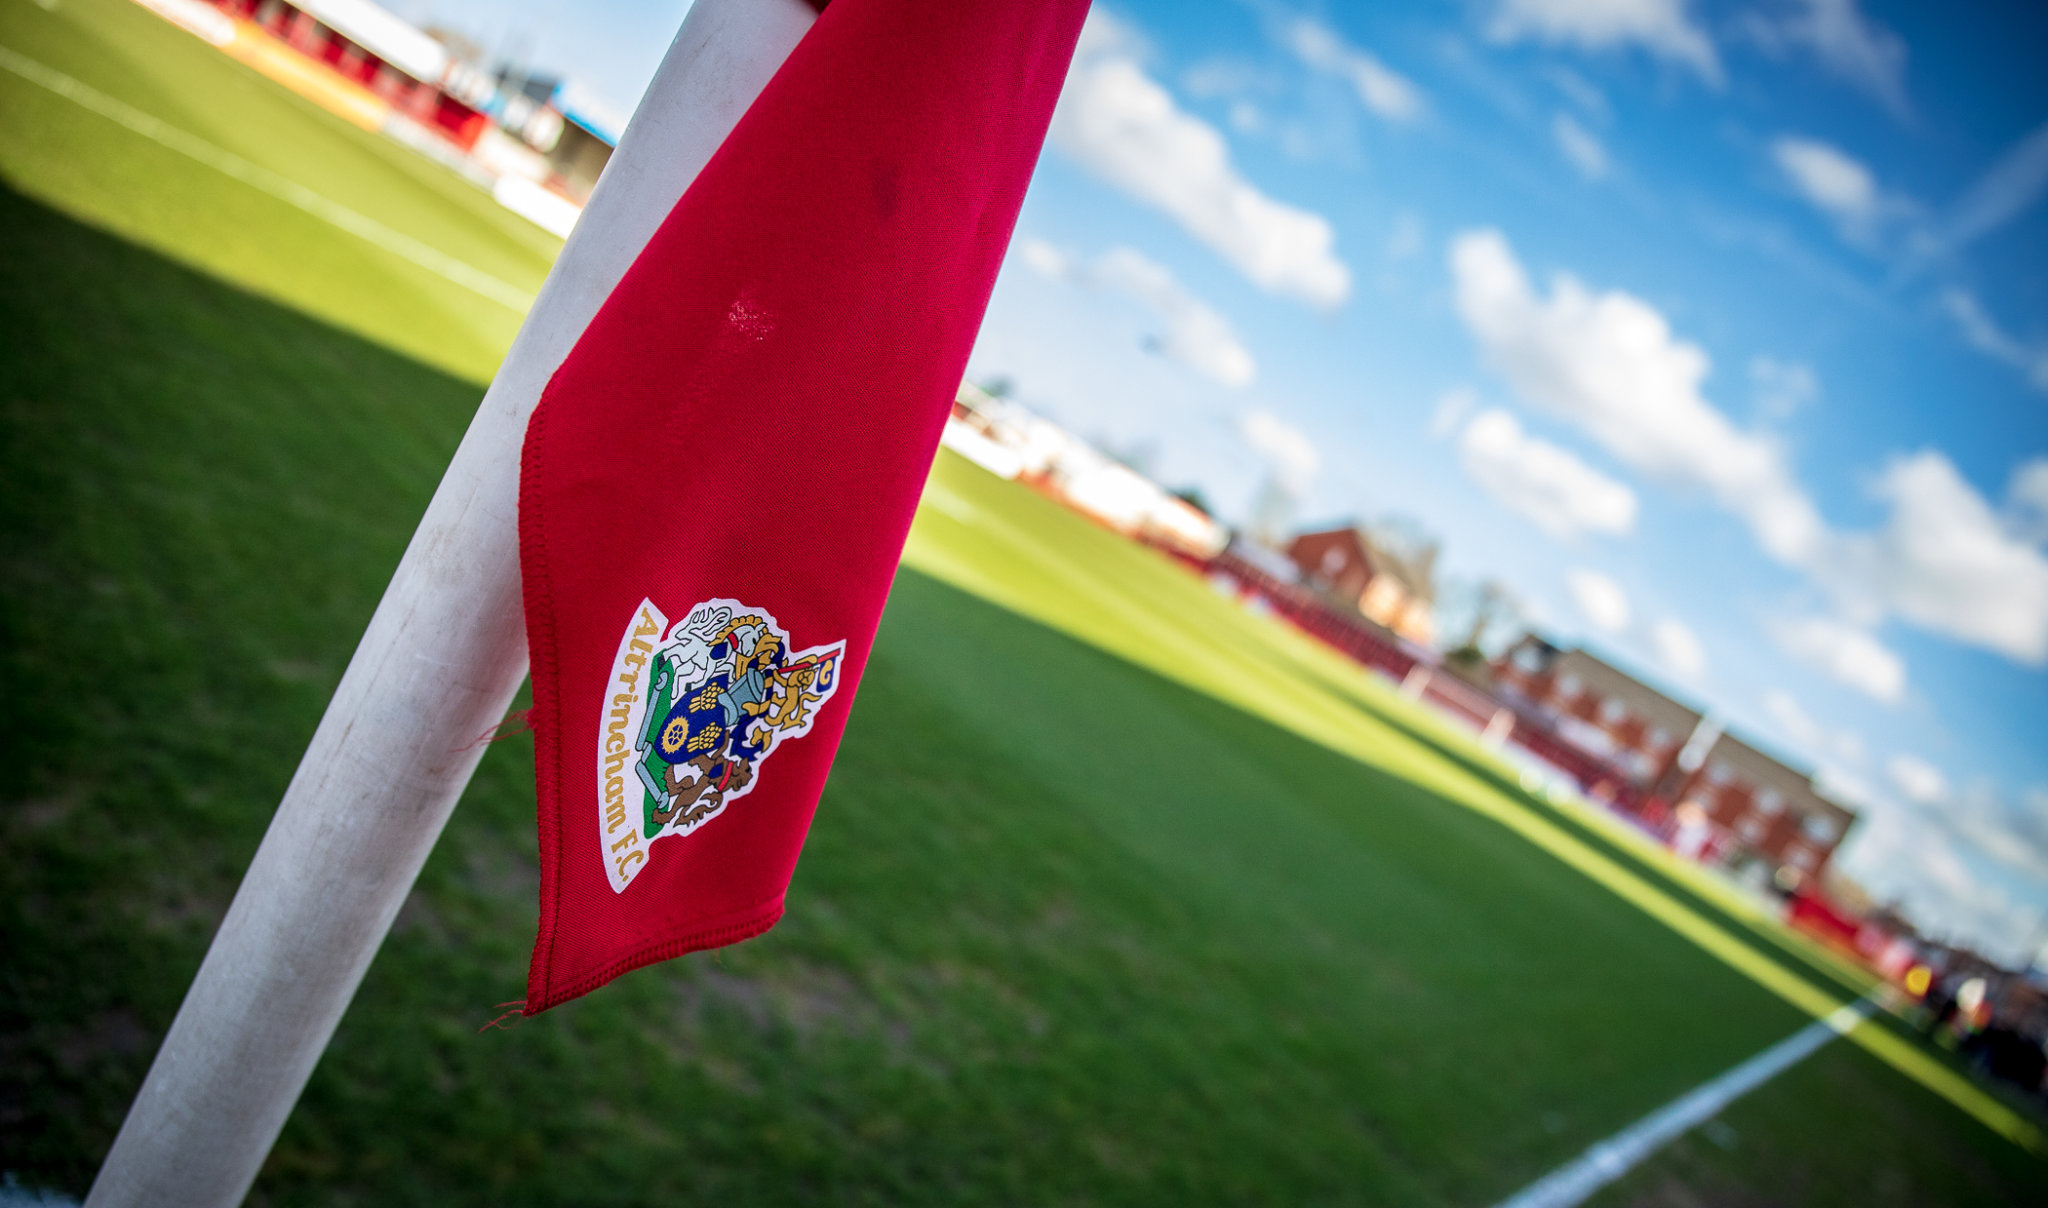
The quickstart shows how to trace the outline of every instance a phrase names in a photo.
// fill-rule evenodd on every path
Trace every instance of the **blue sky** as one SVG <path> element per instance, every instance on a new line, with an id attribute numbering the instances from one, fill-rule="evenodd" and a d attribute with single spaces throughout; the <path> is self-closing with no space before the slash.
<path id="1" fill-rule="evenodd" d="M 1842 865 L 1929 925 L 2010 957 L 2048 937 L 2048 285 L 2048 77 L 2036 69 L 2048 27 L 2031 6 L 1915 6 L 1859 0 L 1520 0 L 1360 5 L 1098 2 L 971 368 L 1010 378 L 1025 402 L 1144 461 L 1162 482 L 1197 486 L 1234 519 L 1274 475 L 1298 492 L 1303 521 L 1408 515 L 1442 540 L 1449 573 L 1505 581 L 1546 629 L 1605 651 L 1806 765 L 1865 814 Z M 579 76 L 622 111 L 634 104 L 686 4 L 512 5 L 489 0 L 415 0 L 398 11 L 443 20 Z"/>

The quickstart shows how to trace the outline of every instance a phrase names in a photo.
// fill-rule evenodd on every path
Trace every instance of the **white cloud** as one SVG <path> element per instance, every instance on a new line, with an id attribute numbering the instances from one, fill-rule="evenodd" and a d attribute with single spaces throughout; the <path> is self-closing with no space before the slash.
<path id="1" fill-rule="evenodd" d="M 1669 672 L 1682 679 L 1696 679 L 1707 670 L 1707 659 L 1704 648 L 1692 630 L 1677 620 L 1667 618 L 1653 624 L 1650 631 L 1650 641 L 1659 661 Z"/>
<path id="2" fill-rule="evenodd" d="M 1168 90 L 1145 72 L 1135 56 L 1130 33 L 1100 10 L 1090 14 L 1051 125 L 1051 141 L 1077 162 L 1137 200 L 1158 209 L 1264 289 L 1328 308 L 1343 303 L 1351 288 L 1351 270 L 1334 254 L 1335 230 L 1323 215 L 1275 200 L 1246 180 L 1232 162 L 1225 138 L 1213 126 L 1180 108 Z"/>
<path id="3" fill-rule="evenodd" d="M 1952 286 L 1941 294 L 1938 303 L 1955 323 L 1965 342 L 1978 351 L 2021 371 L 2036 389 L 2048 391 L 2048 343 L 2028 344 L 2009 334 L 1992 318 L 1973 294 Z"/>
<path id="4" fill-rule="evenodd" d="M 1717 51 L 1707 34 L 1690 20 L 1685 0 L 1502 0 L 1487 29 L 1495 41 L 1531 40 L 1598 51 L 1637 45 L 1656 55 L 1692 69 L 1708 83 L 1718 85 L 1723 77 Z"/>
<path id="5" fill-rule="evenodd" d="M 1284 21 L 1278 32 L 1280 42 L 1307 67 L 1343 79 L 1351 85 L 1367 110 L 1394 122 L 1408 122 L 1420 116 L 1425 105 L 1422 91 L 1412 82 L 1390 68 L 1369 52 L 1351 45 L 1327 25 L 1303 15 Z"/>
<path id="6" fill-rule="evenodd" d="M 2048 790 L 2036 785 L 2010 802 L 1985 780 L 1955 790 L 1936 768 L 1910 756 L 1890 760 L 1890 778 L 1900 782 L 1901 798 L 1879 792 L 1867 783 L 1831 777 L 1822 790 L 1858 809 L 1861 818 L 1839 860 L 1844 868 L 1881 898 L 1901 903 L 1914 921 L 1933 934 L 1969 942 L 1996 958 L 2022 964 L 2036 956 L 2020 946 L 2035 934 L 2044 914 L 2041 887 L 2048 884 Z M 2019 874 L 2035 901 L 2016 901 L 1973 861 L 1986 860 Z"/>
<path id="7" fill-rule="evenodd" d="M 1815 719 L 1788 693 L 1775 689 L 1764 694 L 1763 702 L 1765 715 L 1789 743 L 1803 751 L 1820 764 L 1822 770 L 1816 777 L 1833 781 L 1851 779 L 1848 769 L 1860 766 L 1867 756 L 1861 737 L 1852 731 L 1831 729 Z"/>
<path id="8" fill-rule="evenodd" d="M 1032 238 L 1026 238 L 1018 242 L 1018 254 L 1026 265 L 1045 276 L 1062 280 L 1071 280 L 1076 270 L 1074 259 L 1069 253 L 1043 240 Z"/>
<path id="9" fill-rule="evenodd" d="M 1019 244 L 1019 254 L 1028 266 L 1050 277 L 1077 284 L 1111 290 L 1141 303 L 1161 325 L 1160 333 L 1152 339 L 1155 350 L 1228 387 L 1247 386 L 1256 376 L 1256 362 L 1226 319 L 1187 290 L 1168 269 L 1129 247 L 1117 246 L 1088 262 L 1042 240 L 1026 239 Z"/>
<path id="10" fill-rule="evenodd" d="M 1496 408 L 1479 413 L 1465 427 L 1459 441 L 1460 460 L 1467 474 L 1493 497 L 1555 537 L 1569 538 L 1583 532 L 1623 535 L 1632 529 L 1638 502 L 1627 486 L 1600 473 L 1566 450 L 1527 433 L 1509 412 Z"/>
<path id="11" fill-rule="evenodd" d="M 1951 800 L 1943 817 L 1955 831 L 1996 861 L 2036 880 L 2048 880 L 2048 790 L 2038 786 L 2025 791 L 2017 802 L 2006 802 L 1988 782 L 1979 781 L 1969 786 Z"/>
<path id="12" fill-rule="evenodd" d="M 1478 394 L 1468 387 L 1461 386 L 1447 391 L 1440 396 L 1433 410 L 1428 432 L 1432 439 L 1442 439 L 1457 431 L 1467 417 L 1481 406 L 1481 400 Z"/>
<path id="13" fill-rule="evenodd" d="M 1272 94 L 1278 90 L 1279 78 L 1275 73 L 1241 57 L 1227 55 L 1201 60 L 1182 73 L 1181 84 L 1187 92 L 1201 99 L 1231 99 L 1257 94 Z M 1138 40 L 1132 32 L 1104 13 L 1093 19 L 1108 23 L 1104 28 L 1125 49 L 1130 49 Z M 1103 31 L 1091 31 L 1090 37 Z"/>
<path id="14" fill-rule="evenodd" d="M 1796 361 L 1783 361 L 1769 356 L 1756 356 L 1750 362 L 1748 368 L 1757 411 L 1765 419 L 1781 423 L 1818 398 L 1821 392 L 1818 376 L 1810 366 Z"/>
<path id="15" fill-rule="evenodd" d="M 1547 73 L 1550 80 L 1566 98 L 1587 115 L 1603 123 L 1612 117 L 1612 107 L 1604 93 L 1597 87 L 1576 72 L 1560 67 Z"/>
<path id="16" fill-rule="evenodd" d="M 2021 948 L 2041 918 L 2038 907 L 2013 901 L 2003 890 L 1978 875 L 1964 857 L 1957 827 L 1927 811 L 1877 797 L 1856 800 L 1862 818 L 1842 856 L 1841 865 L 1880 897 L 1901 903 L 1917 924 L 1936 935 L 1967 941 L 1997 958 L 2023 964 L 2035 954 Z M 1978 847 L 1973 840 L 1964 840 L 1970 850 Z"/>
<path id="17" fill-rule="evenodd" d="M 1775 139 L 1771 146 L 1772 159 L 1791 187 L 1804 200 L 1837 222 L 1847 237 L 1866 240 L 1890 205 L 1869 167 L 1834 146 L 1811 139 L 1789 135 Z"/>
<path id="18" fill-rule="evenodd" d="M 1868 19 L 1858 9 L 1856 0 L 1792 0 L 1791 11 L 1775 17 L 1755 12 L 1747 15 L 1741 28 L 1752 40 L 1771 52 L 1794 48 L 1807 50 L 1839 78 L 1869 94 L 1901 118 L 1911 112 L 1904 83 L 1908 49 L 1902 39 L 1887 28 Z"/>
<path id="19" fill-rule="evenodd" d="M 2000 228 L 2033 207 L 2048 188 L 2048 122 L 2022 137 L 1958 200 L 1935 229 L 1928 232 L 1918 252 L 1920 261 L 1956 252 Z"/>
<path id="20" fill-rule="evenodd" d="M 1894 773 L 1903 773 L 1902 795 L 1917 801 L 1895 800 L 1867 789 L 1848 798 L 1863 814 L 1852 844 L 1843 851 L 1843 864 L 1880 895 L 1901 900 L 1919 925 L 1979 945 L 1992 955 L 2023 963 L 2035 955 L 2018 947 L 2035 932 L 2042 918 L 2042 902 L 2017 902 L 1970 863 L 1978 857 L 2017 873 L 2036 890 L 2048 879 L 2048 791 L 2036 786 L 2010 802 L 1984 780 L 1955 791 L 1938 771 L 1908 756 Z"/>
<path id="21" fill-rule="evenodd" d="M 1320 471 L 1320 456 L 1314 441 L 1300 429 L 1263 409 L 1257 409 L 1244 415 L 1239 424 L 1241 435 L 1268 463 L 1279 486 L 1297 499 L 1305 495 Z"/>
<path id="22" fill-rule="evenodd" d="M 1804 746 L 1813 746 L 1823 729 L 1788 693 L 1773 689 L 1766 694 L 1763 701 L 1765 712 L 1772 722 L 1785 732 L 1786 737 L 1794 743 Z"/>
<path id="23" fill-rule="evenodd" d="M 1847 604 L 1865 611 L 1894 613 L 1925 628 L 2035 666 L 2048 663 L 2048 561 L 2039 545 L 2015 533 L 1942 453 L 1926 451 L 1893 460 L 1875 483 L 1876 495 L 1892 508 L 1885 526 L 1873 532 L 1842 536 L 1822 573 Z"/>
<path id="24" fill-rule="evenodd" d="M 1865 630 L 1846 622 L 1821 616 L 1778 620 L 1766 626 L 1774 640 L 1786 653 L 1842 683 L 1885 703 L 1896 703 L 1904 698 L 1907 679 L 1904 661 Z"/>
<path id="25" fill-rule="evenodd" d="M 1609 577 L 1588 569 L 1573 569 L 1566 574 L 1566 586 L 1575 605 L 1586 620 L 1597 628 L 1610 633 L 1618 633 L 1628 628 L 1632 613 L 1629 600 L 1623 589 Z"/>
<path id="26" fill-rule="evenodd" d="M 1794 480 L 1777 445 L 1766 436 L 1740 430 L 1700 393 L 1711 364 L 1703 349 L 1676 336 L 1660 312 L 1645 301 L 1618 290 L 1595 294 L 1567 273 L 1555 277 L 1548 298 L 1537 293 L 1504 236 L 1493 229 L 1463 233 L 1453 241 L 1451 258 L 1457 310 L 1492 364 L 1528 401 L 1577 424 L 1619 459 L 1642 472 L 1677 485 L 1702 489 L 1749 524 L 1763 548 L 1777 560 L 1795 564 L 1813 556 L 1827 532 L 1818 513 Z"/>
<path id="27" fill-rule="evenodd" d="M 1611 170 L 1611 163 L 1607 150 L 1599 138 L 1568 114 L 1561 111 L 1555 115 L 1552 126 L 1552 133 L 1561 152 L 1586 179 L 1598 180 L 1607 176 Z"/>
<path id="28" fill-rule="evenodd" d="M 1924 760 L 1909 754 L 1902 753 L 1893 756 L 1885 765 L 1886 773 L 1895 788 L 1911 802 L 1924 806 L 1938 805 L 1949 796 L 1948 780 L 1940 770 Z"/>
<path id="29" fill-rule="evenodd" d="M 1488 360 L 1525 400 L 1573 423 L 1626 464 L 1664 482 L 1701 489 L 1747 525 L 1768 557 L 1812 575 L 1855 624 L 1796 622 L 1785 632 L 1817 665 L 1883 700 L 1903 691 L 1903 667 L 1867 631 L 1889 615 L 2032 666 L 2048 663 L 2048 559 L 2020 515 L 2001 517 L 1939 451 L 1896 458 L 1872 485 L 1889 512 L 1883 527 L 1847 534 L 1829 529 L 1769 434 L 1739 429 L 1700 392 L 1711 365 L 1703 349 L 1678 337 L 1654 306 L 1622 291 L 1594 293 L 1568 274 L 1557 274 L 1547 297 L 1537 292 L 1502 234 L 1487 230 L 1463 233 L 1453 241 L 1451 257 L 1456 308 Z"/>
<path id="30" fill-rule="evenodd" d="M 1250 383 L 1256 375 L 1255 361 L 1226 319 L 1188 292 L 1165 267 L 1124 246 L 1107 251 L 1094 265 L 1095 279 L 1147 304 L 1165 325 L 1157 345 L 1162 353 L 1227 386 L 1241 387 Z"/>
<path id="31" fill-rule="evenodd" d="M 2048 457 L 2037 457 L 2025 463 L 2015 471 L 2009 484 L 2007 510 L 2010 529 L 2022 539 L 2037 543 L 2048 542 Z"/>

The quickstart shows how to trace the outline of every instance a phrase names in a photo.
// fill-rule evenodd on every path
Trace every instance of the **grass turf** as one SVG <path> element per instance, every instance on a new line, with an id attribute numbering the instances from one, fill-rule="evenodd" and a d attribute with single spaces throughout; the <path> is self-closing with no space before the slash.
<path id="1" fill-rule="evenodd" d="M 643 1202 L 683 1195 L 761 1202 L 1245 1199 L 1484 1203 L 1800 1025 L 1804 1015 L 1528 840 L 1502 809 L 1537 816 L 1809 984 L 1828 976 L 1696 885 L 1569 817 L 1541 817 L 1468 743 L 1290 635 L 1243 615 L 1185 576 L 1036 498 L 943 460 L 782 926 L 758 942 L 644 972 L 508 1034 L 473 1032 L 521 983 L 534 912 L 529 752 L 515 739 L 492 751 L 267 1167 L 257 1197 L 272 1202 Z M 112 239 L 13 192 L 0 197 L 0 321 L 18 338 L 0 387 L 0 537 L 4 851 L 0 851 L 0 1166 L 79 1191 L 105 1147 L 362 624 L 478 393 L 481 303 L 275 204 L 214 225 L 236 184 L 198 179 L 163 193 L 130 162 L 153 148 L 52 98 L 35 136 L 0 135 L 7 178 L 126 236 Z M 1856 1048 L 1841 1044 L 1729 1113 L 1746 1145 L 1705 1154 L 1689 1141 L 1615 1195 L 1656 1195 L 1688 1179 L 1765 1202 L 2001 1202 L 2039 1197 L 2039 1163 Z M 182 35 L 79 2 L 99 25 L 49 33 L 37 56 L 85 79 L 106 46 L 148 60 Z M 379 219 L 427 239 L 424 215 L 476 201 L 400 160 L 378 192 Z M 401 157 L 277 93 L 263 102 L 296 115 L 301 166 L 348 154 Z M 194 58 L 186 106 L 256 81 L 216 58 Z M 22 49 L 18 5 L 0 42 Z M 36 99 L 4 77 L 10 107 Z"/>
<path id="2" fill-rule="evenodd" d="M 9 118 L 0 145 L 0 172 L 29 196 L 243 288 L 467 379 L 489 379 L 521 316 L 170 149 L 8 72 L 0 71 L 0 102 Z M 127 0 L 64 0 L 51 11 L 20 1 L 0 5 L 0 44 L 525 291 L 536 291 L 561 242 L 499 206 L 481 189 L 387 140 L 344 123 Z"/>

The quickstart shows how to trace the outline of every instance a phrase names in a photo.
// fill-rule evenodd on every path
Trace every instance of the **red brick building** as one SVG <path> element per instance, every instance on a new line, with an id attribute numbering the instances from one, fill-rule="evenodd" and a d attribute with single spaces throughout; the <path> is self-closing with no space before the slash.
<path id="1" fill-rule="evenodd" d="M 1616 802 L 1662 833 L 1675 830 L 1681 808 L 1709 831 L 1699 838 L 1698 854 L 1739 869 L 1755 866 L 1782 884 L 1797 884 L 1819 875 L 1855 820 L 1853 812 L 1819 794 L 1809 775 L 1734 735 L 1718 731 L 1702 713 L 1581 649 L 1561 649 L 1534 635 L 1525 635 L 1493 666 L 1497 685 L 1571 745 L 1600 759 L 1615 774 L 1611 792 L 1594 794 Z"/>
<path id="2" fill-rule="evenodd" d="M 1762 861 L 1773 870 L 1795 869 L 1798 882 L 1819 874 L 1852 825 L 1856 814 L 1815 792 L 1809 776 L 1734 735 L 1722 733 L 1697 769 L 1676 779 L 1673 799 L 1698 803 L 1721 837 L 1731 865 L 1749 857 Z"/>
<path id="3" fill-rule="evenodd" d="M 1703 713 L 1674 699 L 1582 649 L 1558 649 L 1534 635 L 1526 635 L 1504 654 L 1494 668 L 1496 682 L 1536 706 L 1563 738 L 1610 763 L 1638 795 L 1651 795 L 1675 764 L 1680 752 L 1702 724 Z"/>
<path id="4" fill-rule="evenodd" d="M 1420 645 L 1431 645 L 1434 639 L 1433 547 L 1415 556 L 1403 557 L 1390 550 L 1356 526 L 1298 534 L 1285 551 L 1304 580 L 1378 624 Z"/>

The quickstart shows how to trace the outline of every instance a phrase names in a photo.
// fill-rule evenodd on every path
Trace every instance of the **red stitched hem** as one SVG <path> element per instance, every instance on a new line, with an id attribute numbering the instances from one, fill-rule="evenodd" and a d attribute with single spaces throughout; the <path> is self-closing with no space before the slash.
<path id="1" fill-rule="evenodd" d="M 655 941 L 561 987 L 549 986 L 541 999 L 529 999 L 523 1014 L 531 1016 L 588 993 L 630 971 L 697 951 L 734 944 L 759 935 L 772 928 L 785 913 L 785 897 L 779 896 L 764 907 L 744 912 L 735 920 L 697 929 L 678 937 Z"/>
<path id="2" fill-rule="evenodd" d="M 553 592 L 543 514 L 530 495 L 538 488 L 540 447 L 545 437 L 553 380 L 552 376 L 529 419 L 522 450 L 518 519 L 533 705 L 530 711 L 535 735 L 535 755 L 538 853 L 541 873 L 538 934 L 529 969 L 529 997 L 555 1001 L 550 986 L 553 940 L 558 917 L 561 888 L 560 748 L 561 730 Z"/>

